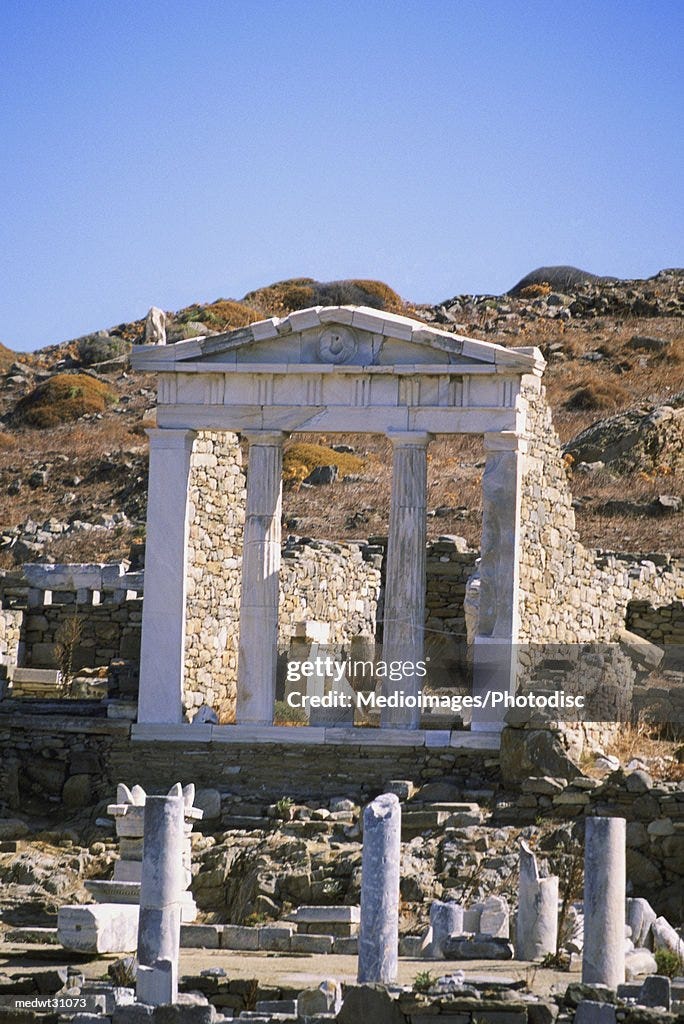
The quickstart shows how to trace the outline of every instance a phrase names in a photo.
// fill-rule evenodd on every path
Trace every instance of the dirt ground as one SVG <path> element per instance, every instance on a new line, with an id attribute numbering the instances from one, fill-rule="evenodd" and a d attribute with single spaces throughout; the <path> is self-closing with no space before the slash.
<path id="1" fill-rule="evenodd" d="M 262 984 L 299 988 L 315 987 L 328 977 L 351 985 L 356 981 L 357 958 L 353 956 L 293 954 L 265 952 L 241 952 L 207 949 L 183 949 L 181 953 L 180 973 L 185 976 L 196 975 L 209 968 L 223 968 L 230 979 L 258 979 Z M 563 972 L 541 968 L 534 964 L 517 961 L 429 961 L 410 958 L 400 958 L 398 983 L 410 986 L 418 972 L 429 970 L 437 977 L 463 969 L 467 980 L 480 977 L 525 980 L 536 995 L 547 996 L 553 991 L 564 991 L 570 982 L 579 980 L 579 972 Z M 0 945 L 0 972 L 10 974 L 44 970 L 76 963 L 88 979 L 105 978 L 108 964 L 121 957 L 117 955 L 103 956 L 93 960 L 69 953 L 56 946 Z"/>

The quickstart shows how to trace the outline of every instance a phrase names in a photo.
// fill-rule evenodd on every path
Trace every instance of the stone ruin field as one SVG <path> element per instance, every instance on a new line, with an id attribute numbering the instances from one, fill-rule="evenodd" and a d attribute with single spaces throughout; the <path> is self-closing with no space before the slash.
<path id="1" fill-rule="evenodd" d="M 250 465 L 247 442 L 204 433 L 194 443 L 189 497 L 197 514 L 190 535 L 182 732 L 135 734 L 144 592 L 148 428 L 155 425 L 155 377 L 131 370 L 130 348 L 143 341 L 144 322 L 131 322 L 28 355 L 2 351 L 0 461 L 0 653 L 6 678 L 0 684 L 0 1023 L 138 1024 L 144 1019 L 207 1024 L 232 1019 L 352 1024 L 669 1022 L 684 1018 L 684 557 L 682 546 L 684 450 L 684 271 L 666 270 L 642 282 L 597 279 L 568 268 L 542 268 L 502 296 L 457 296 L 434 306 L 409 303 L 376 281 L 320 283 L 303 278 L 166 315 L 166 343 L 216 335 L 311 306 L 362 305 L 506 348 L 538 347 L 546 360 L 544 399 L 529 395 L 528 427 L 544 466 L 523 479 L 519 602 L 522 644 L 621 640 L 610 671 L 628 667 L 629 692 L 600 684 L 605 716 L 582 726 L 508 718 L 499 739 L 473 731 L 469 718 L 422 720 L 418 738 L 385 744 L 372 727 L 334 738 L 336 722 L 319 723 L 326 742 L 307 745 L 285 737 L 225 739 L 235 717 L 240 550 L 222 550 L 221 582 L 214 582 L 211 550 L 233 544 L 224 511 L 239 508 Z M 325 621 L 336 652 L 375 632 L 386 587 L 392 456 L 389 441 L 378 434 L 292 434 L 285 442 L 278 629 L 283 658 L 313 642 L 306 623 Z M 431 441 L 427 457 L 426 645 L 441 662 L 437 689 L 472 686 L 471 582 L 481 553 L 485 449 L 478 434 Z M 219 602 L 225 637 L 220 671 L 204 655 L 217 631 L 210 601 Z M 281 664 L 274 721 L 285 729 L 315 723 L 288 716 Z M 538 564 L 540 543 L 552 564 L 568 562 L 566 586 Z M 595 666 L 593 649 L 569 670 L 586 687 Z M 541 508 L 552 525 L 541 541 L 533 526 Z M 223 502 L 206 499 L 217 466 Z"/>

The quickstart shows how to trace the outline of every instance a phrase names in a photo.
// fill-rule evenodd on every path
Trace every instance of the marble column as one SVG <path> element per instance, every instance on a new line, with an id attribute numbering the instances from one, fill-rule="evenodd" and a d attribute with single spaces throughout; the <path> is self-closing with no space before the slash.
<path id="1" fill-rule="evenodd" d="M 558 914 L 559 880 L 557 876 L 540 877 L 536 857 L 525 841 L 520 840 L 520 865 L 518 910 L 516 919 L 515 950 L 516 959 L 532 961 L 543 959 L 546 954 L 556 954 L 558 926 Z"/>
<path id="2" fill-rule="evenodd" d="M 152 723 L 180 723 L 182 719 L 186 604 L 186 581 L 188 522 L 188 494 L 192 447 L 195 433 L 188 429 L 148 429 L 150 448 L 145 569 L 145 593 L 143 607 L 138 714 L 138 721 Z"/>
<path id="3" fill-rule="evenodd" d="M 427 449 L 431 434 L 423 432 L 402 432 L 389 435 L 393 448 L 393 471 L 384 606 L 382 660 L 386 663 L 397 661 L 415 663 L 424 660 L 426 563 Z M 382 708 L 381 725 L 386 728 L 419 728 L 420 708 Z M 383 683 L 383 696 L 391 697 L 398 692 L 410 697 L 417 695 L 422 679 L 409 669 L 398 682 L 385 677 Z"/>
<path id="4" fill-rule="evenodd" d="M 484 433 L 486 458 L 482 484 L 483 510 L 478 621 L 473 646 L 473 695 L 490 702 L 487 706 L 473 708 L 471 730 L 476 731 L 499 731 L 504 727 L 505 705 L 485 696 L 491 691 L 493 695 L 515 693 L 517 670 L 517 645 L 519 626 L 519 597 L 521 482 L 527 442 L 512 432 Z"/>
<path id="5" fill-rule="evenodd" d="M 158 1005 L 176 1002 L 178 991 L 178 968 L 181 916 L 181 899 L 184 885 L 183 849 L 185 836 L 184 821 L 184 800 L 180 784 L 176 784 L 167 796 L 147 796 L 144 811 L 144 831 L 137 955 L 139 964 L 136 991 L 137 1001 L 153 1005 Z"/>
<path id="6" fill-rule="evenodd" d="M 453 934 L 460 936 L 464 931 L 464 908 L 459 904 L 453 901 L 442 902 L 437 900 L 431 904 L 429 915 L 429 941 L 422 955 L 426 957 L 437 959 L 445 959 L 444 947 L 447 939 Z"/>
<path id="7" fill-rule="evenodd" d="M 236 720 L 240 724 L 270 725 L 273 721 L 276 682 L 280 559 L 281 555 L 282 451 L 285 432 L 258 430 L 244 433 L 249 443 L 246 509 L 243 549 Z"/>
<path id="8" fill-rule="evenodd" d="M 625 981 L 626 837 L 626 822 L 624 818 L 608 817 L 588 817 L 585 823 L 584 896 L 584 940 L 582 970 L 582 982 L 588 984 L 603 984 L 613 989 Z"/>
<path id="9" fill-rule="evenodd" d="M 392 984 L 396 981 L 398 965 L 398 931 L 399 911 L 401 808 L 397 796 L 393 794 L 382 794 L 365 807 L 363 819 L 362 873 L 360 907 L 360 925 L 358 949 L 358 983 Z"/>

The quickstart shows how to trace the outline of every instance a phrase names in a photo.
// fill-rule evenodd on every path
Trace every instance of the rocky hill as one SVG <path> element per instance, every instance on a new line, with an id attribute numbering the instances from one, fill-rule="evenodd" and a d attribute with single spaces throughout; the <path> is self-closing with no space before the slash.
<path id="1" fill-rule="evenodd" d="M 255 319 L 315 304 L 358 303 L 405 313 L 449 330 L 510 345 L 539 345 L 547 360 L 546 383 L 558 430 L 566 447 L 580 532 L 585 544 L 616 550 L 682 552 L 684 461 L 684 270 L 665 270 L 646 280 L 603 279 L 569 266 L 534 270 L 504 295 L 458 295 L 432 306 L 406 302 L 385 283 L 365 280 L 322 282 L 303 277 L 260 288 L 240 300 L 222 299 L 166 313 L 168 341 L 237 328 Z M 128 351 L 143 338 L 144 322 L 131 321 L 25 355 L 0 350 L 0 509 L 2 516 L 0 567 L 47 558 L 78 561 L 139 555 L 144 535 L 147 447 L 144 427 L 153 421 L 154 379 L 130 372 Z M 316 537 L 355 538 L 386 533 L 390 486 L 387 442 L 378 436 L 292 437 L 288 454 L 284 508 L 286 531 Z M 429 535 L 456 533 L 478 544 L 483 451 L 476 438 L 433 442 L 430 455 Z M 339 470 L 310 473 L 318 467 L 335 464 Z"/>

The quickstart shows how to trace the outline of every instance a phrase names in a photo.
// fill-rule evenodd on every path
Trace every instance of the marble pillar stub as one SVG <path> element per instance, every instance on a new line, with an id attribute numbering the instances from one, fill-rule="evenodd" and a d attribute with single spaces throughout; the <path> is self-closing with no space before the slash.
<path id="1" fill-rule="evenodd" d="M 151 970 L 139 972 L 137 983 L 137 999 L 154 1005 L 175 1002 L 177 997 L 178 960 L 180 940 L 181 900 L 185 879 L 183 860 L 184 829 L 184 802 L 181 788 L 178 784 L 168 796 L 147 796 L 144 813 L 144 838 L 138 938 L 138 962 Z"/>
<path id="2" fill-rule="evenodd" d="M 526 843 L 520 840 L 520 851 L 519 897 L 515 937 L 515 953 L 518 960 L 540 961 L 548 954 L 555 954 L 557 945 L 559 880 L 557 876 L 541 878 L 535 855 Z"/>
<path id="3" fill-rule="evenodd" d="M 431 941 L 424 955 L 432 958 L 441 959 L 445 957 L 444 945 L 451 934 L 462 935 L 464 930 L 464 908 L 458 903 L 451 901 L 444 902 L 435 900 L 431 905 L 429 914 Z"/>
<path id="4" fill-rule="evenodd" d="M 390 984 L 396 981 L 398 962 L 398 940 L 401 812 L 398 798 L 393 794 L 382 794 L 366 806 L 363 817 L 363 837 L 360 923 L 358 953 L 358 983 Z"/>
<path id="5" fill-rule="evenodd" d="M 584 942 L 582 968 L 582 982 L 589 984 L 603 984 L 613 989 L 625 981 L 625 898 L 626 876 L 626 819 L 613 817 L 588 817 L 585 826 L 584 895 Z"/>

